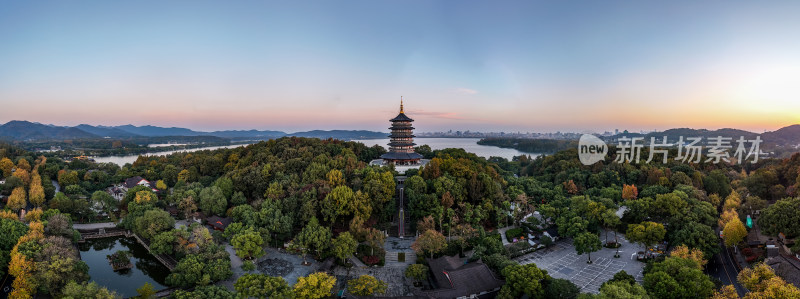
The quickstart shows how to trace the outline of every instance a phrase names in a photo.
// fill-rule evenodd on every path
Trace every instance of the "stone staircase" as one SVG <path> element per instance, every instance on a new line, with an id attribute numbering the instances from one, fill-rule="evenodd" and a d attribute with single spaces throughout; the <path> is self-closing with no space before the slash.
<path id="1" fill-rule="evenodd" d="M 403 266 L 415 263 L 417 258 L 414 251 L 387 251 L 385 257 L 385 266 Z M 397 254 L 401 252 L 405 253 L 405 261 L 403 262 L 399 261 Z"/>

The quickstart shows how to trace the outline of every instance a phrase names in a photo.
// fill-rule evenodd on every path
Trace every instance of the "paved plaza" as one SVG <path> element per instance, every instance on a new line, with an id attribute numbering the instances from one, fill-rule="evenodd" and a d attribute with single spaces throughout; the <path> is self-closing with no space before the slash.
<path id="1" fill-rule="evenodd" d="M 548 248 L 537 251 L 512 259 L 521 264 L 535 263 L 540 269 L 546 270 L 551 277 L 571 280 L 580 288 L 582 292 L 598 294 L 601 283 L 611 279 L 619 270 L 624 270 L 629 274 L 634 276 L 640 283 L 643 279 L 643 273 L 644 263 L 632 259 L 632 255 L 642 249 L 639 245 L 629 243 L 620 233 L 619 238 L 622 245 L 620 249 L 620 258 L 613 258 L 616 249 L 603 248 L 599 251 L 591 254 L 593 263 L 587 265 L 588 255 L 577 255 L 571 240 L 567 239 L 561 239 Z"/>

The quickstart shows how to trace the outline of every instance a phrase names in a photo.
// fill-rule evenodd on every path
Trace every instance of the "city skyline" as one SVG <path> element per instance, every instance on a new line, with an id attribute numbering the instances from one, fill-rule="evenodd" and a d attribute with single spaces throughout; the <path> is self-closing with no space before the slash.
<path id="1" fill-rule="evenodd" d="M 644 4 L 507 2 L 503 5 L 474 2 L 411 2 L 279 3 L 249 2 L 221 5 L 212 2 L 60 3 L 3 3 L 0 10 L 0 66 L 0 121 L 25 120 L 49 124 L 151 125 L 189 128 L 204 131 L 242 129 L 297 131 L 316 129 L 357 129 L 386 131 L 385 117 L 396 112 L 400 97 L 404 95 L 407 113 L 416 119 L 419 132 L 466 130 L 486 132 L 601 132 L 615 129 L 658 130 L 682 127 L 716 129 L 734 128 L 760 132 L 800 123 L 800 105 L 793 87 L 800 86 L 800 40 L 792 38 L 800 26 L 794 14 L 800 4 L 788 1 L 768 6 L 749 2 Z"/>

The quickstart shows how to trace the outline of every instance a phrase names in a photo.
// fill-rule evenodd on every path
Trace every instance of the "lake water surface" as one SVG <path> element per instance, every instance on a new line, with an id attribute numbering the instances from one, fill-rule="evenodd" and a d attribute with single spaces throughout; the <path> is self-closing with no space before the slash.
<path id="1" fill-rule="evenodd" d="M 152 284 L 155 290 L 165 289 L 165 279 L 170 272 L 168 268 L 164 266 L 133 238 L 115 237 L 98 239 L 90 239 L 85 243 L 80 243 L 79 247 L 81 258 L 89 267 L 90 280 L 96 282 L 100 285 L 115 291 L 125 298 L 137 295 L 136 289 L 147 283 Z M 132 254 L 131 263 L 135 265 L 132 269 L 114 272 L 106 257 L 119 250 L 129 250 Z"/>
<path id="2" fill-rule="evenodd" d="M 477 144 L 480 138 L 415 138 L 414 141 L 418 146 L 424 144 L 430 146 L 432 150 L 439 150 L 449 148 L 461 148 L 468 152 L 473 153 L 484 158 L 488 158 L 491 156 L 502 157 L 510 160 L 515 156 L 527 155 L 538 156 L 538 154 L 525 153 L 517 150 Z M 368 146 L 379 145 L 388 149 L 389 139 L 352 140 L 363 143 Z"/>
<path id="3" fill-rule="evenodd" d="M 113 163 L 122 166 L 127 163 L 131 163 L 131 164 L 137 160 L 139 156 L 138 154 L 134 154 L 135 155 L 116 156 L 94 157 L 94 160 L 98 163 Z M 167 151 L 161 151 L 144 154 L 148 156 L 155 155 L 167 155 L 180 152 L 191 152 L 203 150 L 211 150 L 223 148 L 233 148 L 242 146 L 246 146 L 248 144 L 233 144 L 235 145 L 213 146 L 196 148 L 175 150 Z"/>
<path id="4" fill-rule="evenodd" d="M 525 153 L 515 149 L 503 148 L 476 144 L 481 138 L 416 138 L 414 142 L 418 145 L 426 144 L 430 146 L 432 150 L 438 150 L 448 148 L 461 148 L 468 152 L 472 153 L 485 158 L 492 156 L 502 157 L 511 160 L 514 156 L 529 155 L 533 157 L 538 156 L 538 154 Z M 139 155 L 120 156 L 94 157 L 95 161 L 99 163 L 114 163 L 120 166 L 135 162 Z M 222 148 L 233 148 L 246 145 L 240 144 L 233 145 L 214 146 L 149 153 L 145 155 L 167 155 L 179 152 L 192 152 L 202 150 L 212 150 Z M 388 149 L 389 138 L 385 139 L 377 139 L 355 140 L 352 141 L 360 142 L 368 146 L 379 145 Z"/>

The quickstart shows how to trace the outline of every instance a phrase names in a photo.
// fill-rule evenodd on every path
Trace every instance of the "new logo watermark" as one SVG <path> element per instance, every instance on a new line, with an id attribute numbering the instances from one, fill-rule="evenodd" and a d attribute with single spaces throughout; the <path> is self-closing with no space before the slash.
<path id="1" fill-rule="evenodd" d="M 639 163 L 641 159 L 641 152 L 646 146 L 649 150 L 649 154 L 645 163 L 649 163 L 659 154 L 663 165 L 668 162 L 670 148 L 677 148 L 677 155 L 673 160 L 682 162 L 697 163 L 703 162 L 716 164 L 720 162 L 729 162 L 733 160 L 739 163 L 745 162 L 752 157 L 751 163 L 758 162 L 759 157 L 764 154 L 760 149 L 760 144 L 764 141 L 758 136 L 749 140 L 744 137 L 740 137 L 736 140 L 731 137 L 709 137 L 705 145 L 702 137 L 693 137 L 685 138 L 681 135 L 675 143 L 667 143 L 667 135 L 662 138 L 650 137 L 650 144 L 645 144 L 645 137 L 622 137 L 617 140 L 615 162 Z M 585 165 L 591 165 L 606 158 L 608 147 L 605 142 L 596 136 L 584 133 L 579 140 L 578 147 L 578 153 L 580 162 Z M 736 141 L 736 148 L 731 142 Z M 706 159 L 702 159 L 705 153 Z"/>
<path id="2" fill-rule="evenodd" d="M 583 134 L 579 140 L 579 147 L 578 152 L 579 158 L 582 164 L 587 165 L 591 165 L 595 163 L 604 159 L 608 151 L 608 147 L 604 141 L 597 137 L 593 135 L 587 134 Z"/>

